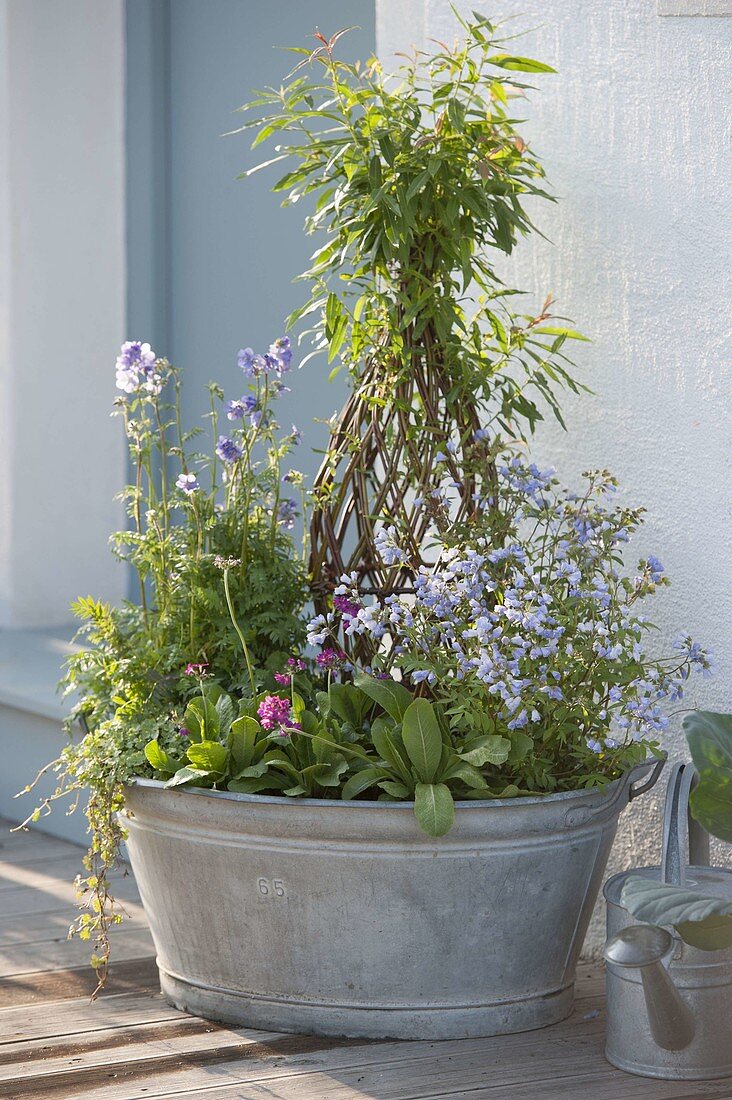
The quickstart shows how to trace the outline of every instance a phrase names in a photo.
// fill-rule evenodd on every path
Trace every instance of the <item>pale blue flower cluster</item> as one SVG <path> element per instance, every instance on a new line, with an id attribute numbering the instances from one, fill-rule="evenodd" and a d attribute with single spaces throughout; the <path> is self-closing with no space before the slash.
<path id="1" fill-rule="evenodd" d="M 256 354 L 251 347 L 242 348 L 238 354 L 238 364 L 246 378 L 251 379 L 263 374 L 274 373 L 279 377 L 291 369 L 292 353 L 291 343 L 288 337 L 281 337 L 271 344 L 266 354 Z"/>
<path id="2" fill-rule="evenodd" d="M 443 545 L 436 567 L 421 567 L 414 577 L 414 596 L 388 596 L 382 602 L 364 606 L 353 576 L 342 577 L 337 593 L 359 611 L 340 620 L 337 608 L 311 623 L 309 641 L 321 645 L 336 639 L 339 628 L 347 638 L 360 634 L 391 640 L 389 663 L 415 684 L 429 683 L 434 697 L 454 706 L 458 680 L 462 704 L 490 716 L 493 731 L 507 736 L 522 730 L 539 742 L 560 732 L 573 746 L 593 752 L 611 751 L 636 741 L 655 742 L 669 722 L 662 704 L 680 698 L 691 669 L 710 672 L 711 656 L 689 637 L 677 642 L 678 658 L 648 659 L 641 644 L 646 623 L 634 610 L 635 602 L 666 580 L 661 563 L 652 556 L 640 564 L 641 573 L 634 583 L 618 574 L 619 548 L 639 523 L 640 513 L 606 504 L 616 485 L 606 472 L 589 475 L 583 495 L 559 491 L 553 473 L 514 458 L 498 467 L 498 489 L 492 518 L 501 517 L 506 539 L 500 547 L 480 533 L 470 545 Z M 406 562 L 395 526 L 386 526 L 377 534 L 377 546 L 386 565 Z"/>
<path id="3" fill-rule="evenodd" d="M 116 361 L 116 387 L 127 394 L 147 393 L 155 396 L 161 392 L 164 381 L 162 374 L 156 367 L 157 361 L 156 356 L 149 343 L 134 340 L 125 342 Z"/>

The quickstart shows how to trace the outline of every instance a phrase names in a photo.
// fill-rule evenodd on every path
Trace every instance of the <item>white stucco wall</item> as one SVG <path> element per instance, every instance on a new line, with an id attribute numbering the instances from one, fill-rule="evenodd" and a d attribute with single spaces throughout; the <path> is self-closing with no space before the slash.
<path id="1" fill-rule="evenodd" d="M 124 209 L 124 0 L 0 0 L 0 627 L 52 626 L 70 622 L 70 600 L 87 591 L 116 600 L 124 594 L 125 574 L 107 551 L 108 534 L 119 526 L 123 513 L 113 498 L 124 482 L 125 462 L 122 433 L 111 429 L 108 417 L 113 390 L 113 352 L 124 337 L 125 293 Z"/>
<path id="2" fill-rule="evenodd" d="M 674 584 L 652 607 L 666 640 L 683 627 L 714 647 L 720 669 L 715 679 L 696 682 L 694 700 L 706 708 L 732 710 L 732 60 L 732 20 L 723 18 L 659 18 L 654 0 L 501 0 L 479 8 L 497 19 L 512 18 L 509 32 L 540 28 L 509 48 L 552 64 L 560 75 L 534 78 L 538 88 L 526 110 L 525 136 L 543 157 L 559 206 L 535 208 L 537 223 L 553 243 L 536 238 L 523 242 L 505 272 L 509 282 L 530 292 L 530 309 L 548 292 L 594 343 L 577 346 L 584 377 L 597 396 L 566 401 L 569 434 L 549 424 L 538 433 L 539 457 L 569 479 L 590 466 L 609 466 L 620 476 L 626 500 L 647 506 L 647 523 L 635 545 L 639 556 L 652 551 L 662 559 Z M 456 25 L 447 0 L 377 0 L 377 49 L 382 59 L 424 38 L 451 39 Z M 643 799 L 626 813 L 610 869 L 658 861 L 658 797 Z M 684 751 L 678 718 L 667 740 L 672 756 Z M 589 944 L 596 948 L 602 934 L 596 921 Z M 478 4 L 456 0 L 466 14 Z"/>

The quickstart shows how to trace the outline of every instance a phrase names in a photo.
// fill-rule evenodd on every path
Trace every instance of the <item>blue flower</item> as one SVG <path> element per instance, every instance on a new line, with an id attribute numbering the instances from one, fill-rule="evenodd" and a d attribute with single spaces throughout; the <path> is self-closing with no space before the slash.
<path id="1" fill-rule="evenodd" d="M 229 401 L 225 406 L 227 418 L 231 420 L 243 419 L 246 415 L 250 415 L 257 407 L 257 399 L 252 395 L 245 395 L 241 399 Z"/>
<path id="2" fill-rule="evenodd" d="M 240 350 L 238 354 L 238 365 L 242 371 L 245 377 L 250 379 L 255 377 L 263 372 L 265 368 L 265 363 L 263 357 L 254 353 L 250 346 Z"/>
<path id="3" fill-rule="evenodd" d="M 237 461 L 241 458 L 243 453 L 241 448 L 231 438 L 223 436 L 219 436 L 216 448 L 216 453 L 223 462 L 228 463 L 233 463 Z"/>
<path id="4" fill-rule="evenodd" d="M 200 488 L 196 475 L 189 473 L 181 473 L 177 478 L 176 483 L 176 487 L 180 489 L 186 494 L 190 494 L 196 491 Z"/>
<path id="5" fill-rule="evenodd" d="M 290 499 L 284 499 L 279 502 L 277 513 L 277 520 L 279 524 L 289 530 L 293 528 L 295 519 L 299 514 L 295 500 Z"/>
<path id="6" fill-rule="evenodd" d="M 154 394 L 159 394 L 162 388 L 162 376 L 155 370 L 156 356 L 149 343 L 143 343 L 139 341 L 127 341 L 122 346 L 116 362 L 116 387 L 126 393 L 131 394 L 142 391 Z"/>

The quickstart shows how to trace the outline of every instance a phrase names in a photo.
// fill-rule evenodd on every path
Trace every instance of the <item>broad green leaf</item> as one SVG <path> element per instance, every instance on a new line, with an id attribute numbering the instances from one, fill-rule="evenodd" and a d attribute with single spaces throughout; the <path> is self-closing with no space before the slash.
<path id="1" fill-rule="evenodd" d="M 258 793 L 265 790 L 271 791 L 273 789 L 278 790 L 282 790 L 282 784 L 279 783 L 270 776 L 265 776 L 261 778 L 244 778 L 231 780 L 227 785 L 228 790 L 236 793 L 251 794 Z"/>
<path id="2" fill-rule="evenodd" d="M 673 925 L 684 941 L 702 950 L 711 951 L 718 950 L 732 946 L 732 901 L 679 886 L 663 884 L 637 875 L 629 878 L 622 892 L 621 902 L 637 920 L 663 926 Z"/>
<path id="3" fill-rule="evenodd" d="M 511 745 L 508 756 L 507 761 L 509 765 L 513 765 L 521 763 L 534 748 L 534 741 L 532 737 L 520 731 L 513 731 L 511 735 L 510 744 Z"/>
<path id="4" fill-rule="evenodd" d="M 223 737 L 227 735 L 232 723 L 236 716 L 236 711 L 230 696 L 222 693 L 215 703 L 215 708 L 219 717 L 219 735 Z"/>
<path id="5" fill-rule="evenodd" d="M 460 754 L 460 759 L 478 767 L 488 764 L 501 764 L 507 761 L 511 748 L 511 743 L 508 739 L 498 735 L 485 735 L 475 738 L 471 738 L 464 746 Z"/>
<path id="6" fill-rule="evenodd" d="M 205 740 L 198 743 L 191 744 L 188 748 L 187 755 L 192 765 L 197 768 L 202 768 L 208 771 L 222 775 L 226 772 L 228 761 L 228 751 L 225 746 L 216 741 L 210 740 Z"/>
<path id="7" fill-rule="evenodd" d="M 412 773 L 407 755 L 395 729 L 390 729 L 385 722 L 377 719 L 373 724 L 371 730 L 371 738 L 374 746 L 382 759 L 395 770 L 403 781 L 409 785 L 413 783 Z"/>
<path id="8" fill-rule="evenodd" d="M 152 740 L 146 745 L 144 750 L 145 756 L 153 768 L 162 774 L 165 779 L 171 776 L 181 767 L 181 762 L 176 760 L 172 757 L 160 746 L 156 740 Z"/>
<path id="9" fill-rule="evenodd" d="M 214 704 L 208 699 L 197 697 L 190 701 L 184 714 L 183 725 L 188 729 L 192 739 L 196 741 L 213 740 L 218 736 L 220 727 L 219 716 Z"/>
<path id="10" fill-rule="evenodd" d="M 247 766 L 238 771 L 234 777 L 236 780 L 250 778 L 257 778 L 261 777 L 267 773 L 269 766 L 268 761 L 261 761 L 256 764 Z"/>
<path id="11" fill-rule="evenodd" d="M 258 722 L 253 718 L 245 716 L 235 720 L 231 726 L 227 741 L 234 771 L 248 766 L 253 758 L 255 745 L 257 738 L 262 732 Z"/>
<path id="12" fill-rule="evenodd" d="M 345 684 L 333 683 L 330 690 L 330 711 L 335 714 L 344 722 L 349 723 L 358 729 L 362 719 L 362 708 L 361 703 L 363 696 L 361 692 L 351 684 Z"/>
<path id="13" fill-rule="evenodd" d="M 165 787 L 173 787 L 190 783 L 194 785 L 203 786 L 210 785 L 203 781 L 213 782 L 215 778 L 208 770 L 199 768 L 186 766 L 178 770 L 174 776 L 166 782 Z"/>
<path id="14" fill-rule="evenodd" d="M 383 708 L 396 722 L 402 722 L 407 709 L 413 701 L 411 693 L 401 684 L 393 680 L 380 680 L 363 673 L 358 673 L 354 678 L 355 685 L 373 701 Z"/>
<path id="15" fill-rule="evenodd" d="M 415 791 L 414 812 L 421 829 L 430 835 L 437 837 L 446 834 L 451 828 L 454 822 L 455 809 L 452 796 L 448 788 L 443 784 L 417 783 Z"/>
<path id="16" fill-rule="evenodd" d="M 341 783 L 341 777 L 348 767 L 347 762 L 342 758 L 329 764 L 319 763 L 305 768 L 302 773 L 303 777 L 314 782 L 323 787 L 338 787 Z"/>
<path id="17" fill-rule="evenodd" d="M 690 802 L 692 814 L 709 833 L 725 841 L 732 842 L 732 715 L 713 712 L 697 711 L 684 717 L 683 724 L 693 761 L 700 778 L 699 783 L 691 795 Z"/>
<path id="18" fill-rule="evenodd" d="M 380 788 L 395 799 L 404 800 L 409 799 L 410 792 L 404 784 L 395 780 L 385 780 L 377 784 Z"/>
<path id="19" fill-rule="evenodd" d="M 402 737 L 406 751 L 419 779 L 426 784 L 431 783 L 439 768 L 443 747 L 441 730 L 432 704 L 424 699 L 414 699 L 405 712 L 402 724 Z"/>
<path id="20" fill-rule="evenodd" d="M 386 774 L 384 770 L 376 767 L 365 767 L 360 770 L 350 777 L 344 785 L 342 789 L 341 796 L 343 800 L 350 800 L 356 797 L 364 791 L 375 785 L 381 780 L 383 780 Z"/>
<path id="21" fill-rule="evenodd" d="M 476 767 L 463 759 L 453 758 L 448 768 L 440 774 L 439 778 L 443 782 L 448 782 L 454 779 L 460 780 L 470 788 L 479 789 L 487 787 L 486 781 Z"/>

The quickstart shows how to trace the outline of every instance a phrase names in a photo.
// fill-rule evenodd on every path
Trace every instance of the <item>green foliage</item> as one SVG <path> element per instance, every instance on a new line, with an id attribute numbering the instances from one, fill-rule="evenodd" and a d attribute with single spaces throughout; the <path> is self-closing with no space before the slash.
<path id="1" fill-rule="evenodd" d="M 639 877 L 631 877 L 623 889 L 622 902 L 637 919 L 659 925 L 673 925 L 681 938 L 690 945 L 706 951 L 722 950 L 732 946 L 732 901 L 697 890 L 650 881 Z M 695 819 L 712 835 L 726 841 L 732 841 L 732 715 L 705 711 L 696 711 L 684 716 L 683 725 L 699 781 L 690 797 L 690 808 Z"/>
<path id="2" fill-rule="evenodd" d="M 637 876 L 631 876 L 622 891 L 622 903 L 637 920 L 659 925 L 672 925 L 684 941 L 693 946 L 706 951 L 720 950 L 732 946 L 732 904 L 729 900 L 684 887 L 664 884 Z"/>
<path id="3" fill-rule="evenodd" d="M 155 777 L 172 787 L 188 785 L 248 794 L 272 794 L 290 797 L 397 800 L 412 800 L 418 825 L 431 836 L 442 836 L 454 822 L 454 798 L 512 796 L 518 789 L 493 789 L 473 762 L 481 754 L 485 760 L 501 756 L 497 746 L 482 744 L 490 738 L 473 739 L 462 752 L 450 738 L 440 710 L 425 699 L 414 699 L 402 684 L 359 674 L 358 685 L 330 683 L 327 691 L 314 691 L 308 678 L 301 677 L 301 685 L 311 700 L 307 703 L 292 686 L 290 696 L 261 693 L 252 700 L 235 700 L 204 680 L 201 694 L 190 702 L 187 713 L 195 716 L 183 735 L 166 727 L 144 748 Z M 272 704 L 286 715 L 271 725 Z M 200 740 L 200 716 L 206 714 L 206 740 Z M 221 725 L 219 715 L 236 716 Z"/>
<path id="4" fill-rule="evenodd" d="M 732 715 L 701 711 L 697 711 L 685 716 L 683 724 L 693 761 L 699 776 L 699 783 L 691 795 L 690 803 L 693 815 L 710 834 L 728 842 L 732 842 Z"/>
<path id="5" fill-rule="evenodd" d="M 272 138 L 279 154 L 250 170 L 246 176 L 276 163 L 287 170 L 272 187 L 289 204 L 311 195 L 316 209 L 307 220 L 308 232 L 324 237 L 303 277 L 313 287 L 309 301 L 290 317 L 291 324 L 315 315 L 314 342 L 330 364 L 341 360 L 358 380 L 365 360 L 377 357 L 390 388 L 367 395 L 376 405 L 394 401 L 401 382 L 412 378 L 416 358 L 435 357 L 435 368 L 446 377 L 447 400 L 460 422 L 460 404 L 490 403 L 492 416 L 513 434 L 541 419 L 540 398 L 561 418 L 555 387 L 580 388 L 571 376 L 563 349 L 566 341 L 583 337 L 563 325 L 547 325 L 549 298 L 536 316 L 514 313 L 509 302 L 516 292 L 504 287 L 495 270 L 496 254 L 510 254 L 518 238 L 533 229 L 525 201 L 548 198 L 541 163 L 520 135 L 516 109 L 522 110 L 529 85 L 513 74 L 552 74 L 549 65 L 505 53 L 495 25 L 476 14 L 461 22 L 465 40 L 453 48 L 440 45 L 432 55 L 416 53 L 393 77 L 385 77 L 377 60 L 351 65 L 339 60 L 335 45 L 343 32 L 320 40 L 315 51 L 293 50 L 303 57 L 280 88 L 266 90 L 243 109 L 254 114 L 240 129 L 254 131 L 254 148 Z M 424 418 L 413 424 L 415 435 Z"/>
<path id="6" fill-rule="evenodd" d="M 135 776 L 158 775 L 179 783 L 185 756 L 186 782 L 210 783 L 228 772 L 229 752 L 218 741 L 226 740 L 241 701 L 272 680 L 270 666 L 279 667 L 285 655 L 298 649 L 305 635 L 301 615 L 306 596 L 306 567 L 279 521 L 281 464 L 297 440 L 295 434 L 281 438 L 270 406 L 278 387 L 261 371 L 250 385 L 260 416 L 241 428 L 230 429 L 241 457 L 225 465 L 218 456 L 189 451 L 197 432 L 183 432 L 180 415 L 180 379 L 166 360 L 157 360 L 149 374 L 140 376 L 140 386 L 116 402 L 116 411 L 124 423 L 135 481 L 123 491 L 130 527 L 111 536 L 112 549 L 136 574 L 141 599 L 113 607 L 90 596 L 77 599 L 72 610 L 83 621 L 77 639 L 84 644 L 70 657 L 62 686 L 73 702 L 67 725 L 71 735 L 79 723 L 85 732 L 81 740 L 72 740 L 51 767 L 58 775 L 57 789 L 32 816 L 49 811 L 54 799 L 69 796 L 73 806 L 86 791 L 91 844 L 79 885 L 84 908 L 76 929 L 85 938 L 97 937 L 97 971 L 103 984 L 109 952 L 108 928 L 118 917 L 106 874 L 118 858 L 123 832 L 116 815 L 123 805 L 123 785 Z M 211 383 L 209 421 L 215 446 L 223 392 Z M 189 730 L 192 743 L 186 755 L 170 740 L 170 732 L 182 726 Z M 248 656 L 245 663 L 232 631 L 231 614 L 243 625 L 240 636 Z M 203 679 L 208 685 L 205 700 L 195 696 Z M 235 702 L 216 683 L 224 683 Z"/>

